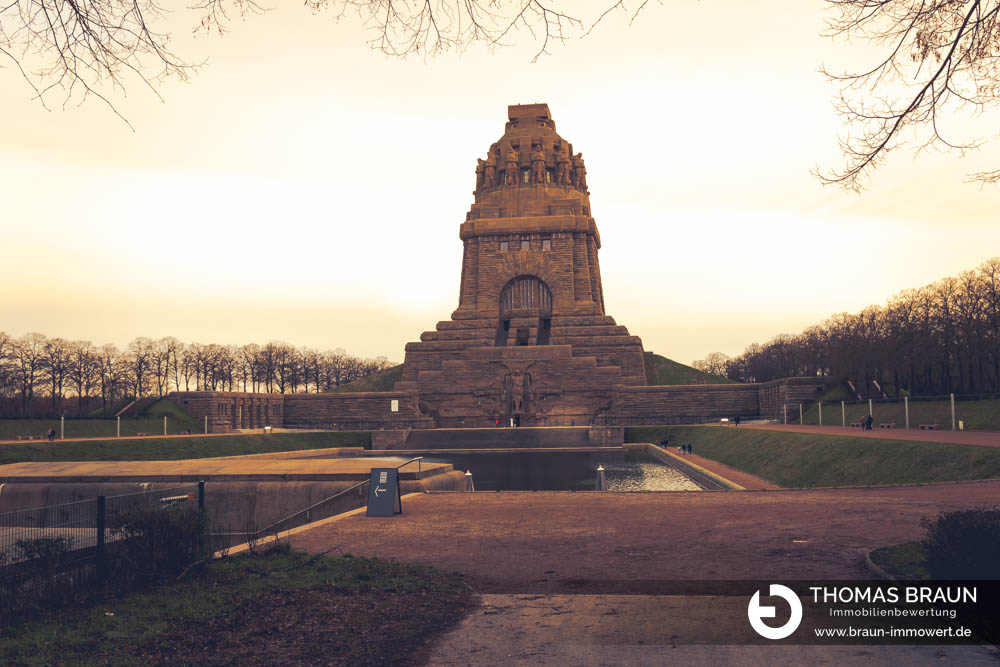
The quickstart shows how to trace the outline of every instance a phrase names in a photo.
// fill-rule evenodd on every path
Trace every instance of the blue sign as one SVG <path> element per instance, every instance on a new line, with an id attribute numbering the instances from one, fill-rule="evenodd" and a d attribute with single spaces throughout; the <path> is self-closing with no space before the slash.
<path id="1" fill-rule="evenodd" d="M 399 486 L 398 468 L 372 468 L 370 472 L 370 480 L 366 516 L 390 517 L 401 512 L 401 498 Z"/>

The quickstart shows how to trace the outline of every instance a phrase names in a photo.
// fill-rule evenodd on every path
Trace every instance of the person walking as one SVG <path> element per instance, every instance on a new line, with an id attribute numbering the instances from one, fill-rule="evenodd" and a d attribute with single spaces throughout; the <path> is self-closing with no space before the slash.
<path id="1" fill-rule="evenodd" d="M 872 414 L 869 414 L 866 419 L 865 422 L 865 430 L 871 431 L 872 430 L 873 418 Z"/>

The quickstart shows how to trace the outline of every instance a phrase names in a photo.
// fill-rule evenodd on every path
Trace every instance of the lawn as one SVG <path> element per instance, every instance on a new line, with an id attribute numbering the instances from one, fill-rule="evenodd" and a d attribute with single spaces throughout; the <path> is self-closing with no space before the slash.
<path id="1" fill-rule="evenodd" d="M 162 399 L 148 407 L 142 417 L 124 417 L 120 420 L 121 436 L 132 436 L 142 433 L 164 435 L 164 417 L 166 417 L 166 434 L 175 435 L 189 431 L 195 433 L 203 432 L 204 425 L 168 399 Z M 19 436 L 45 436 L 50 428 L 54 430 L 58 439 L 61 432 L 60 419 L 0 419 L 0 440 L 15 440 Z M 64 437 L 69 438 L 94 437 L 113 437 L 117 436 L 118 420 L 111 418 L 104 419 L 68 418 L 64 422 Z"/>
<path id="2" fill-rule="evenodd" d="M 714 426 L 626 427 L 625 442 L 659 442 L 667 438 L 671 444 L 692 443 L 694 454 L 699 454 L 790 488 L 917 483 L 1000 478 L 1000 448 L 864 438 L 847 436 L 805 434 Z"/>
<path id="3" fill-rule="evenodd" d="M 217 560 L 183 578 L 149 590 L 46 613 L 43 617 L 0 630 L 0 664 L 36 665 L 173 664 L 302 664 L 363 665 L 386 664 L 396 661 L 419 662 L 421 651 L 430 640 L 459 621 L 475 599 L 457 575 L 443 574 L 432 569 L 346 555 L 310 557 L 285 547 L 254 555 Z"/>
<path id="4" fill-rule="evenodd" d="M 367 431 L 335 431 L 317 432 L 310 431 L 299 433 L 245 434 L 175 438 L 150 438 L 122 440 L 116 439 L 76 442 L 37 442 L 0 445 L 0 464 L 28 461 L 102 461 L 125 460 L 180 460 L 306 449 L 318 449 L 338 447 L 371 447 L 371 433 Z"/>

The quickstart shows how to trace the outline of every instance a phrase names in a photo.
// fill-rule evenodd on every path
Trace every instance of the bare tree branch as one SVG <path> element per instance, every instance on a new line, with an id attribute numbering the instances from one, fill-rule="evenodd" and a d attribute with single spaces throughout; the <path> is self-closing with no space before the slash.
<path id="1" fill-rule="evenodd" d="M 888 53 L 876 66 L 861 72 L 836 74 L 824 69 L 826 76 L 843 85 L 836 108 L 848 128 L 839 143 L 846 162 L 840 169 L 813 171 L 823 183 L 837 184 L 859 192 L 872 171 L 883 162 L 887 154 L 909 141 L 916 141 L 916 153 L 931 147 L 962 152 L 983 145 L 982 137 L 950 138 L 943 124 L 958 112 L 984 113 L 995 109 L 1000 99 L 1000 68 L 998 64 L 1000 41 L 1000 0 L 826 0 L 840 15 L 828 22 L 829 35 L 866 40 L 875 45 L 888 45 Z M 971 181 L 994 182 L 989 172 L 971 175 Z"/>

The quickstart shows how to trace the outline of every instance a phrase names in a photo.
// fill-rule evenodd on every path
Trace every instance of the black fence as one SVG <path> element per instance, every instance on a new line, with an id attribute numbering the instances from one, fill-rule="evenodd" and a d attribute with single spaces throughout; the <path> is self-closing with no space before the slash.
<path id="1" fill-rule="evenodd" d="M 166 559 L 176 556 L 178 535 L 160 535 L 156 545 L 149 530 L 165 523 L 162 519 L 177 519 L 204 521 L 204 482 L 192 484 L 117 496 L 101 496 L 95 499 L 0 514 L 0 616 L 14 614 L 20 609 L 68 601 L 82 591 L 105 584 L 113 571 L 120 580 L 128 568 L 120 568 L 123 563 L 148 573 L 156 571 Z M 204 532 L 188 531 L 190 540 L 201 540 L 202 544 L 182 544 L 189 551 L 204 551 Z"/>

